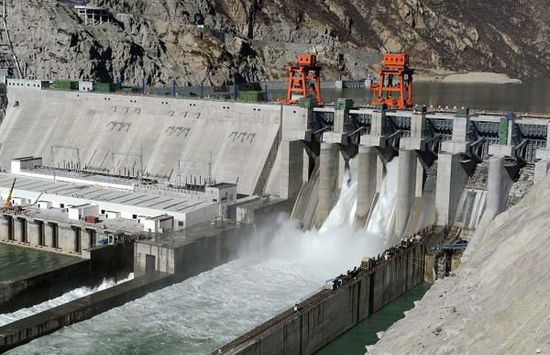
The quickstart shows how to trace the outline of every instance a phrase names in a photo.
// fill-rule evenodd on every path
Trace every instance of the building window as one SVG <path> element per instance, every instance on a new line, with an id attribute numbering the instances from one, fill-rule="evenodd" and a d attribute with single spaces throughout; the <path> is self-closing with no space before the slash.
<path id="1" fill-rule="evenodd" d="M 106 211 L 103 209 L 102 211 L 101 209 L 101 214 L 104 215 Z"/>
<path id="2" fill-rule="evenodd" d="M 64 208 L 66 206 L 62 203 L 60 203 L 60 208 Z"/>
<path id="3" fill-rule="evenodd" d="M 184 226 L 184 222 L 182 221 L 178 221 L 178 225 L 179 227 L 183 227 Z"/>
<path id="4" fill-rule="evenodd" d="M 133 214 L 132 217 L 133 219 L 137 219 L 137 215 L 135 214 Z"/>

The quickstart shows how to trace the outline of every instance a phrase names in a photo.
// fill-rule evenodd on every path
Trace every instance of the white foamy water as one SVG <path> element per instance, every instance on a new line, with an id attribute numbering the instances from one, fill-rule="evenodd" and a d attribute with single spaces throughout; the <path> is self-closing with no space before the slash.
<path id="1" fill-rule="evenodd" d="M 42 337 L 11 352 L 15 354 L 139 354 L 161 353 L 166 354 L 206 354 L 239 336 L 319 289 L 330 279 L 358 265 L 365 256 L 375 256 L 384 249 L 385 237 L 365 229 L 354 229 L 352 225 L 356 202 L 356 175 L 352 173 L 344 182 L 338 202 L 323 227 L 318 231 L 300 231 L 297 226 L 286 218 L 275 218 L 274 225 L 270 230 L 260 230 L 254 241 L 242 250 L 242 258 L 148 295 L 85 321 L 62 329 L 51 335 Z M 384 217 L 393 213 L 378 211 L 378 222 L 369 223 L 369 229 L 382 232 L 387 226 Z M 382 195 L 379 209 L 391 207 L 395 194 L 389 185 L 385 191 L 391 195 L 388 199 Z M 396 175 L 396 162 L 388 165 L 388 176 Z"/>
<path id="2" fill-rule="evenodd" d="M 118 281 L 118 282 L 113 279 L 106 279 L 99 285 L 95 287 L 81 287 L 68 292 L 54 299 L 49 300 L 37 305 L 27 308 L 20 309 L 15 312 L 11 313 L 0 314 L 0 327 L 13 322 L 39 313 L 56 307 L 89 295 L 112 287 L 116 285 L 133 279 L 134 276 L 132 272 L 128 278 Z"/>

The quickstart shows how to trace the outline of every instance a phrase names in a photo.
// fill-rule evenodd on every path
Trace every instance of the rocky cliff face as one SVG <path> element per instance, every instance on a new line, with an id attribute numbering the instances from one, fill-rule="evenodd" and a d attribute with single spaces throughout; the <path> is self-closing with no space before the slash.
<path id="1" fill-rule="evenodd" d="M 377 65 L 384 51 L 406 51 L 411 54 L 416 67 L 433 71 L 496 71 L 518 77 L 546 75 L 550 73 L 550 64 L 545 60 L 550 50 L 550 44 L 545 40 L 549 32 L 549 0 L 502 0 L 497 3 L 478 0 L 466 0 L 458 2 L 439 0 L 389 0 L 385 1 L 333 0 L 97 0 L 98 5 L 109 8 L 114 20 L 100 25 L 86 25 L 69 3 L 52 0 L 16 0 L 8 6 L 8 24 L 17 54 L 27 74 L 42 78 L 88 78 L 110 80 L 119 75 L 126 83 L 139 83 L 145 72 L 150 84 L 166 84 L 175 78 L 180 85 L 202 82 L 220 84 L 236 75 L 246 80 L 268 80 L 282 78 L 286 63 L 302 52 L 318 52 L 323 65 L 325 79 L 333 79 L 339 76 L 358 79 L 366 77 L 367 71 Z"/>

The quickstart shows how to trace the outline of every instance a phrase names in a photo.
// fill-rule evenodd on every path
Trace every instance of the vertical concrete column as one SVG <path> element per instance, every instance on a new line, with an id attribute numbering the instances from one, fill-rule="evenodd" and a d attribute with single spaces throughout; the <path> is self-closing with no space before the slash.
<path id="1" fill-rule="evenodd" d="M 54 233 L 55 225 L 53 225 L 47 222 L 44 223 L 45 242 L 45 246 L 52 248 L 54 247 Z"/>
<path id="2" fill-rule="evenodd" d="M 332 144 L 322 143 L 320 153 L 320 165 L 319 188 L 319 199 L 317 213 L 316 223 L 317 228 L 321 226 L 328 216 L 333 206 L 336 197 L 338 193 L 338 187 L 337 183 L 338 179 L 338 167 L 339 151 L 336 144 Z"/>
<path id="3" fill-rule="evenodd" d="M 504 158 L 498 157 L 491 157 L 489 163 L 488 189 L 487 196 L 487 206 L 483 218 L 485 220 L 490 220 L 492 219 L 505 210 L 512 181 L 504 166 Z"/>
<path id="4" fill-rule="evenodd" d="M 58 238 L 59 244 L 59 248 L 66 252 L 75 252 L 76 248 L 76 231 L 69 226 L 59 226 L 59 234 Z"/>
<path id="5" fill-rule="evenodd" d="M 10 228 L 9 223 L 10 225 L 10 220 L 9 218 L 5 216 L 1 216 L 0 219 L 0 240 L 5 241 L 9 240 L 9 236 Z"/>
<path id="6" fill-rule="evenodd" d="M 415 151 L 409 150 L 400 150 L 399 157 L 397 196 L 396 219 L 396 233 L 398 237 L 402 237 L 406 231 L 406 229 L 410 213 L 414 203 L 416 184 L 416 169 L 417 159 Z"/>
<path id="7" fill-rule="evenodd" d="M 40 226 L 37 222 L 33 221 L 28 221 L 27 225 L 27 229 L 28 241 L 32 246 L 38 246 L 40 245 L 39 240 L 39 236 L 40 236 L 39 232 L 39 228 Z"/>
<path id="8" fill-rule="evenodd" d="M 89 232 L 87 230 L 83 230 L 80 234 L 80 242 L 81 250 L 86 250 L 91 248 L 92 247 L 91 242 L 91 240 Z"/>
<path id="9" fill-rule="evenodd" d="M 14 217 L 14 240 L 20 242 L 24 242 L 23 227 L 22 229 L 21 219 L 19 218 Z"/>
<path id="10" fill-rule="evenodd" d="M 376 149 L 377 148 L 360 146 L 358 156 L 357 171 L 358 175 L 357 179 L 358 183 L 357 188 L 357 200 L 356 223 L 357 226 L 363 226 L 367 222 L 367 218 L 369 214 L 372 203 L 376 194 L 377 184 L 377 163 L 378 155 Z"/>
<path id="11" fill-rule="evenodd" d="M 460 164 L 461 154 L 440 153 L 438 157 L 436 195 L 436 223 L 440 226 L 445 226 L 449 225 L 453 222 L 461 195 L 468 180 L 468 176 Z"/>
<path id="12" fill-rule="evenodd" d="M 280 165 L 280 195 L 282 198 L 293 199 L 298 195 L 303 183 L 303 147 L 300 141 L 282 141 L 280 147 L 281 160 Z"/>

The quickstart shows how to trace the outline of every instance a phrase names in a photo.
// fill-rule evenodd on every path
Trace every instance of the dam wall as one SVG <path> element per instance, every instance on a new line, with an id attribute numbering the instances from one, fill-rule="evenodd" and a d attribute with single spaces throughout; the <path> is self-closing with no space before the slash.
<path id="1" fill-rule="evenodd" d="M 0 168 L 8 170 L 11 159 L 26 156 L 42 157 L 44 165 L 48 166 L 93 171 L 126 176 L 149 176 L 180 184 L 193 177 L 199 182 L 209 179 L 219 182 L 237 183 L 239 194 L 257 194 L 264 190 L 274 167 L 281 140 L 293 131 L 305 130 L 309 110 L 298 106 L 287 109 L 281 104 L 248 103 L 73 92 L 49 90 L 35 90 L 15 87 L 8 90 L 9 103 L 5 118 L 0 128 Z M 279 183 L 272 192 L 282 195 Z M 282 126 L 288 126 L 287 133 Z"/>
<path id="2" fill-rule="evenodd" d="M 417 242 L 394 249 L 378 260 L 365 261 L 358 271 L 349 273 L 342 278 L 343 282 L 338 288 L 331 285 L 290 309 L 273 318 L 213 353 L 258 355 L 265 354 L 313 354 L 354 326 L 423 281 L 424 273 L 424 258 L 426 247 L 422 242 Z"/>

